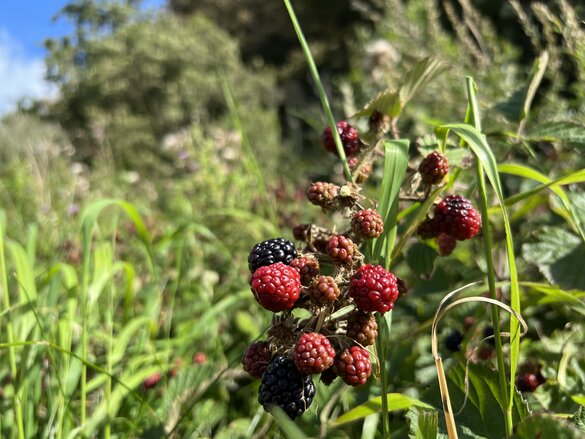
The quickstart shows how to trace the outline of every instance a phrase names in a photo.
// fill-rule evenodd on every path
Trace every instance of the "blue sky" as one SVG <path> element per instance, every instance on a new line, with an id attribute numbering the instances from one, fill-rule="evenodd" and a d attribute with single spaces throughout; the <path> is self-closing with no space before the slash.
<path id="1" fill-rule="evenodd" d="M 72 0 L 1 0 L 0 5 L 0 115 L 15 109 L 18 101 L 25 97 L 39 98 L 55 95 L 56 91 L 43 80 L 45 71 L 43 58 L 45 54 L 43 42 L 46 38 L 57 37 L 69 33 L 72 28 L 70 24 L 62 19 L 55 22 L 52 19 L 63 6 Z M 164 0 L 148 0 L 143 3 L 148 7 L 165 4 Z"/>

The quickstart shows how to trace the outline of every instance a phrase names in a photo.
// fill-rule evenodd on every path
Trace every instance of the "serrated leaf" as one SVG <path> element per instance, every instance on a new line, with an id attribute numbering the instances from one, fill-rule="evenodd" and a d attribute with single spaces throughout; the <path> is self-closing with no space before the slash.
<path id="1" fill-rule="evenodd" d="M 433 439 L 437 437 L 438 429 L 438 415 L 436 411 L 433 411 L 416 408 L 410 408 L 406 415 L 406 418 L 409 424 L 409 439 Z"/>
<path id="2" fill-rule="evenodd" d="M 583 436 L 574 425 L 567 421 L 551 415 L 535 415 L 526 418 L 518 425 L 516 431 L 517 433 L 515 437 L 519 439 L 551 438 L 558 439 L 581 439 Z"/>
<path id="3" fill-rule="evenodd" d="M 361 419 L 372 414 L 382 412 L 382 399 L 380 395 L 352 409 L 341 416 L 333 423 L 334 426 L 338 426 Z M 387 393 L 388 407 L 388 411 L 395 411 L 407 409 L 413 407 L 418 407 L 430 410 L 435 410 L 434 407 L 419 400 L 399 393 Z"/>
<path id="4" fill-rule="evenodd" d="M 531 131 L 526 135 L 526 139 L 532 141 L 548 141 L 553 142 L 558 141 L 565 142 L 572 145 L 579 146 L 585 146 L 585 125 L 567 121 L 558 121 L 556 122 L 544 123 L 537 128 Z"/>
<path id="5" fill-rule="evenodd" d="M 540 271 L 551 284 L 559 285 L 564 289 L 574 289 L 585 290 L 585 271 L 581 269 L 585 255 L 585 251 L 579 238 L 571 233 L 563 229 L 555 227 L 544 227 L 538 234 L 538 241 L 534 243 L 527 243 L 522 246 L 522 253 L 525 260 L 537 266 Z"/>
<path id="6" fill-rule="evenodd" d="M 394 118 L 398 117 L 410 100 L 423 88 L 436 77 L 447 69 L 445 64 L 433 57 L 427 57 L 417 62 L 413 68 L 406 74 L 407 81 L 397 90 L 389 88 L 379 93 L 376 97 L 366 104 L 364 108 L 352 116 L 352 118 L 370 116 L 375 110 Z"/>
<path id="7" fill-rule="evenodd" d="M 505 425 L 501 415 L 502 408 L 505 404 L 499 393 L 498 373 L 484 364 L 469 364 L 468 374 L 469 390 L 466 404 L 462 405 L 465 399 L 465 364 L 457 363 L 448 369 L 447 376 L 450 397 L 458 430 L 463 437 L 482 437 L 495 438 L 506 437 Z M 513 414 L 514 421 L 518 422 L 529 414 L 526 406 L 519 394 L 513 392 L 514 401 Z M 442 404 L 437 382 L 424 395 L 429 402 L 436 405 Z"/>
<path id="8" fill-rule="evenodd" d="M 401 110 L 400 100 L 398 91 L 394 89 L 386 89 L 378 94 L 366 104 L 364 108 L 357 113 L 351 116 L 351 118 L 364 117 L 368 117 L 375 111 L 385 114 L 391 117 L 396 117 L 400 114 Z"/>
<path id="9" fill-rule="evenodd" d="M 585 407 L 580 407 L 578 411 L 570 418 L 568 419 L 573 423 L 574 423 L 578 430 L 584 433 L 585 433 Z"/>

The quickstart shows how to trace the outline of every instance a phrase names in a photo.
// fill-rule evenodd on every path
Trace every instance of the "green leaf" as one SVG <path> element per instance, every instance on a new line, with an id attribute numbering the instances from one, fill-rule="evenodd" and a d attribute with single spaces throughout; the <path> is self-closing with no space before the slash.
<path id="1" fill-rule="evenodd" d="M 585 146 L 585 125 L 567 121 L 558 121 L 556 122 L 544 123 L 537 128 L 529 132 L 526 136 L 527 140 L 534 141 L 549 141 L 553 142 L 558 141 L 565 142 L 572 145 L 581 146 Z"/>
<path id="2" fill-rule="evenodd" d="M 413 406 L 406 414 L 406 418 L 409 424 L 409 439 L 432 439 L 437 437 L 438 431 L 438 415 L 436 411 L 424 410 Z"/>
<path id="3" fill-rule="evenodd" d="M 427 57 L 417 62 L 406 76 L 407 80 L 398 91 L 394 89 L 387 89 L 381 92 L 373 99 L 361 110 L 352 116 L 352 118 L 370 116 L 375 110 L 393 118 L 397 118 L 411 99 L 435 78 L 447 69 L 446 65 L 434 57 Z"/>
<path id="4" fill-rule="evenodd" d="M 520 439 L 550 438 L 559 439 L 582 439 L 582 434 L 574 425 L 567 421 L 551 415 L 535 415 L 526 418 L 517 426 L 515 438 Z"/>
<path id="5" fill-rule="evenodd" d="M 273 406 L 271 409 L 271 413 L 277 423 L 281 429 L 285 434 L 287 438 L 292 439 L 305 439 L 308 437 L 303 432 L 286 414 L 281 408 L 277 406 Z"/>
<path id="6" fill-rule="evenodd" d="M 409 139 L 402 139 L 400 140 L 388 140 L 384 141 L 385 156 L 384 171 L 380 193 L 378 198 L 379 206 L 379 211 L 384 221 L 384 234 L 373 241 L 373 259 L 379 261 L 383 258 L 387 269 L 390 264 L 390 253 L 392 250 L 396 236 L 398 199 L 399 193 L 408 165 L 408 157 Z"/>
<path id="7" fill-rule="evenodd" d="M 448 369 L 447 376 L 449 391 L 458 431 L 465 437 L 475 437 L 502 438 L 506 437 L 505 423 L 501 415 L 502 409 L 506 403 L 500 395 L 498 373 L 486 365 L 469 363 L 468 371 L 469 391 L 465 399 L 465 378 L 466 374 L 465 363 L 458 362 Z M 528 410 L 520 395 L 512 391 L 514 400 L 512 415 L 515 424 L 528 415 Z M 441 403 L 438 383 L 434 383 L 423 396 L 430 403 L 434 405 L 440 405 Z M 444 425 L 442 420 L 440 427 Z M 469 433 L 463 434 L 466 430 Z"/>
<path id="8" fill-rule="evenodd" d="M 584 433 L 585 433 L 585 407 L 581 406 L 578 410 L 569 420 L 574 423 L 578 430 Z"/>
<path id="9" fill-rule="evenodd" d="M 417 275 L 422 276 L 429 276 L 433 271 L 438 254 L 434 249 L 423 243 L 417 242 L 411 246 L 408 250 L 406 257 L 409 268 Z"/>
<path id="10" fill-rule="evenodd" d="M 564 217 L 569 217 L 569 223 L 574 230 L 580 235 L 585 245 L 585 232 L 582 226 L 580 217 L 577 213 L 571 200 L 567 194 L 561 186 L 567 184 L 582 183 L 585 179 L 585 170 L 580 170 L 559 179 L 555 181 L 535 170 L 527 166 L 516 164 L 503 164 L 498 167 L 499 172 L 518 176 L 536 181 L 543 184 L 542 188 L 549 187 L 551 191 L 555 193 L 560 199 L 567 213 Z"/>
<path id="11" fill-rule="evenodd" d="M 333 423 L 334 426 L 338 426 L 361 419 L 372 414 L 379 413 L 382 411 L 382 399 L 380 395 L 352 409 L 341 416 Z M 408 409 L 412 407 L 418 407 L 429 410 L 435 410 L 434 407 L 419 400 L 399 393 L 388 393 L 387 395 L 389 411 L 396 411 Z"/>
<path id="12" fill-rule="evenodd" d="M 569 304 L 573 306 L 574 310 L 585 316 L 585 304 L 582 300 L 585 295 L 585 291 L 571 290 L 567 291 L 563 290 L 556 286 L 533 282 L 522 282 L 519 284 L 529 292 L 534 292 L 542 294 L 543 298 L 538 301 L 539 304 L 545 304 L 558 303 Z"/>
<path id="13" fill-rule="evenodd" d="M 576 267 L 581 267 L 585 258 L 585 251 L 578 237 L 567 231 L 561 228 L 555 227 L 545 227 L 537 233 L 538 241 L 534 243 L 527 243 L 522 246 L 522 253 L 525 260 L 529 263 L 536 265 L 540 271 L 551 284 L 558 285 L 567 290 L 574 289 L 585 290 L 585 270 L 576 269 Z"/>

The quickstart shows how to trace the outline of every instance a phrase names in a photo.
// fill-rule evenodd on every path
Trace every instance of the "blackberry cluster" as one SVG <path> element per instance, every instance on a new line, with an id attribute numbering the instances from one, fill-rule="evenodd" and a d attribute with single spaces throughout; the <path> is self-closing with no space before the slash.
<path id="1" fill-rule="evenodd" d="M 457 241 L 461 241 L 471 239 L 477 235 L 481 228 L 481 215 L 472 205 L 470 201 L 459 195 L 450 195 L 439 202 L 434 209 L 434 216 L 421 222 L 417 230 L 418 236 L 422 239 L 428 239 L 437 238 L 437 244 L 440 256 L 447 256 L 451 254 L 455 248 Z"/>

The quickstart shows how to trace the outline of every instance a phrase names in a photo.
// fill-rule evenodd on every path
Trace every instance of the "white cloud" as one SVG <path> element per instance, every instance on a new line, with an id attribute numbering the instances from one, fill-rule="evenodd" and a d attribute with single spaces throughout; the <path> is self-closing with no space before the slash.
<path id="1" fill-rule="evenodd" d="M 45 68 L 44 62 L 42 58 L 33 58 L 27 57 L 20 43 L 4 30 L 0 28 L 0 115 L 15 110 L 17 106 L 18 101 L 24 98 L 42 98 L 54 96 L 56 93 L 54 88 L 44 80 Z"/>

